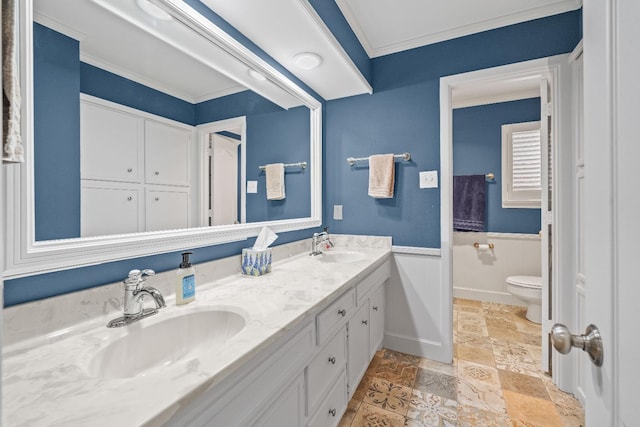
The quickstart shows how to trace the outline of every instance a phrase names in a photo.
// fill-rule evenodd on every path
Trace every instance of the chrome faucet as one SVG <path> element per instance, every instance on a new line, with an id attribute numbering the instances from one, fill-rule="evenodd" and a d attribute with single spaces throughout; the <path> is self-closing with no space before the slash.
<path id="1" fill-rule="evenodd" d="M 156 274 L 152 269 L 139 270 L 135 269 L 130 271 L 127 278 L 123 281 L 125 290 L 123 316 L 117 318 L 110 321 L 106 326 L 111 328 L 124 326 L 158 313 L 159 309 L 166 307 L 164 299 L 160 292 L 155 288 L 147 286 L 141 287 L 146 280 L 146 276 L 151 276 Z M 152 297 L 155 303 L 155 308 L 143 308 L 144 299 L 147 295 Z"/>
<path id="2" fill-rule="evenodd" d="M 329 232 L 328 231 L 328 227 L 324 227 L 324 231 L 320 233 L 314 233 L 312 237 L 312 245 L 311 249 L 310 256 L 314 256 L 322 254 L 322 251 L 318 248 L 320 248 L 320 244 L 326 242 L 330 247 L 334 247 L 334 245 L 330 238 Z"/>

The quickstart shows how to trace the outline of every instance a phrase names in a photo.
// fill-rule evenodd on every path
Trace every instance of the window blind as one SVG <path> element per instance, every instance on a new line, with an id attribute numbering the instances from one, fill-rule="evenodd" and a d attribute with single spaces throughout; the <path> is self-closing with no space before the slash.
<path id="1" fill-rule="evenodd" d="M 530 131 L 514 131 L 512 134 L 512 191 L 524 191 L 541 190 L 541 160 L 540 155 L 541 151 L 539 130 L 534 130 Z"/>

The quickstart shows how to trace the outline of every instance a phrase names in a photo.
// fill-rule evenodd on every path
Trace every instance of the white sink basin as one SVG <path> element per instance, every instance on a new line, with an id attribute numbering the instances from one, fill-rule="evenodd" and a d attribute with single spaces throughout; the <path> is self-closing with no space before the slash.
<path id="1" fill-rule="evenodd" d="M 192 311 L 147 325 L 142 322 L 132 324 L 126 327 L 126 334 L 115 339 L 97 352 L 91 359 L 88 366 L 88 373 L 95 377 L 124 378 L 140 376 L 158 367 L 170 365 L 185 359 L 187 355 L 194 358 L 208 351 L 215 351 L 222 346 L 245 327 L 246 321 L 242 315 L 231 311 L 216 309 Z M 154 317 L 162 316 L 162 311 Z"/>
<path id="2" fill-rule="evenodd" d="M 316 256 L 317 259 L 322 262 L 333 263 L 351 263 L 359 261 L 365 259 L 366 254 L 361 252 L 353 251 L 342 251 L 344 250 L 332 251 L 324 251 L 321 255 Z"/>

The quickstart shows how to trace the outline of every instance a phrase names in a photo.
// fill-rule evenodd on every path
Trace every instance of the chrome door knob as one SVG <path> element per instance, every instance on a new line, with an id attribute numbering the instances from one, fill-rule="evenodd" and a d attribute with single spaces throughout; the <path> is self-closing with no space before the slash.
<path id="1" fill-rule="evenodd" d="M 570 352 L 572 347 L 577 347 L 588 353 L 591 360 L 596 366 L 602 366 L 603 362 L 603 348 L 601 336 L 597 327 L 591 324 L 586 329 L 585 334 L 581 335 L 573 335 L 565 325 L 561 324 L 554 324 L 551 330 L 551 338 L 554 348 L 562 354 L 566 354 Z"/>

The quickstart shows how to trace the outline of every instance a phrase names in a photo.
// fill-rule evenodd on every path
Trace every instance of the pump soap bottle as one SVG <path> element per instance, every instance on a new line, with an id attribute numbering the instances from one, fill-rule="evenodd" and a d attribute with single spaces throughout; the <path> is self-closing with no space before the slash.
<path id="1" fill-rule="evenodd" d="M 189 257 L 192 253 L 190 252 L 184 252 L 182 255 L 182 261 L 177 272 L 176 293 L 176 304 L 179 305 L 187 304 L 195 299 L 195 269 L 190 262 Z"/>

